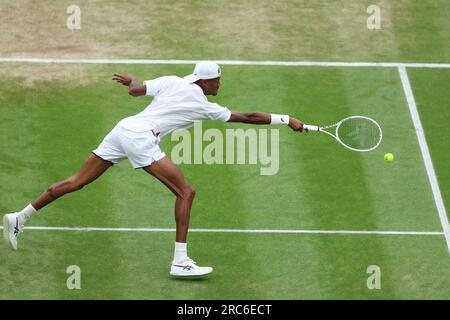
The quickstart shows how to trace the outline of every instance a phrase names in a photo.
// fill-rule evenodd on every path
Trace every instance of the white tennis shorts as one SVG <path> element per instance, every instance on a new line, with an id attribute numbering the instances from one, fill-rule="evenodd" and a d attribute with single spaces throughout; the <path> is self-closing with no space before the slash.
<path id="1" fill-rule="evenodd" d="M 159 147 L 160 138 L 158 133 L 151 130 L 143 132 L 134 132 L 126 129 L 117 124 L 106 136 L 98 147 L 98 148 L 92 151 L 96 155 L 104 160 L 109 161 L 116 164 L 125 159 L 128 158 L 132 165 L 135 169 L 145 167 L 150 165 L 154 162 L 163 158 L 165 154 Z"/>

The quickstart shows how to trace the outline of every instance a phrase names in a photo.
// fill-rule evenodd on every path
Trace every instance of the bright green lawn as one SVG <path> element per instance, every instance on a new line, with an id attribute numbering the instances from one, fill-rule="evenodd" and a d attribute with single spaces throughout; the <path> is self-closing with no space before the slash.
<path id="1" fill-rule="evenodd" d="M 218 0 L 199 1 L 185 0 L 145 1 L 95 0 L 80 0 L 76 2 L 81 11 L 81 30 L 69 30 L 66 26 L 68 3 L 63 1 L 41 0 L 37 6 L 33 0 L 18 0 L 0 2 L 2 14 L 0 25 L 2 42 L 8 44 L 0 47 L 0 56 L 100 58 L 193 59 L 283 60 L 390 61 L 415 62 L 450 62 L 450 19 L 450 5 L 448 0 L 430 0 L 426 1 L 408 0 L 338 0 L 334 1 L 322 0 L 309 1 L 305 0 L 230 0 L 225 2 Z M 367 29 L 367 8 L 374 4 L 379 6 L 381 11 L 381 30 L 371 30 Z"/>
<path id="2" fill-rule="evenodd" d="M 201 262 L 206 262 L 214 266 L 215 272 L 208 278 L 187 281 L 171 279 L 168 275 L 172 246 L 172 233 L 77 232 L 69 233 L 58 231 L 31 231 L 22 239 L 23 248 L 18 252 L 7 251 L 2 244 L 3 257 L 1 297 L 11 299 L 228 299 L 448 299 L 448 279 L 449 259 L 437 259 L 447 255 L 440 237 L 391 236 L 297 235 L 193 234 L 191 238 L 192 254 Z M 81 290 L 68 290 L 66 286 L 66 267 L 77 264 L 81 269 Z M 381 268 L 381 290 L 367 290 L 366 283 L 368 276 L 365 269 L 374 263 Z"/>
<path id="3" fill-rule="evenodd" d="M 450 143 L 448 138 L 450 135 L 450 130 L 448 123 L 450 93 L 448 89 L 448 84 L 450 80 L 450 70 L 446 69 L 419 70 L 409 70 L 410 79 L 419 112 L 426 135 L 428 145 L 433 161 L 433 165 L 435 169 L 447 212 L 450 212 L 450 173 L 447 166 L 450 162 Z"/>
<path id="4" fill-rule="evenodd" d="M 384 140 L 379 149 L 367 154 L 351 153 L 323 134 L 295 134 L 285 127 L 280 129 L 280 167 L 277 176 L 261 176 L 259 165 L 180 165 L 186 177 L 198 189 L 191 220 L 191 228 L 359 230 L 442 231 L 403 91 L 396 69 L 339 68 L 234 67 L 225 66 L 220 95 L 212 100 L 236 110 L 288 113 L 310 123 L 326 124 L 351 114 L 362 114 L 378 119 L 384 131 Z M 45 298 L 232 299 L 356 299 L 416 299 L 449 298 L 450 259 L 443 236 L 383 235 L 289 235 L 190 233 L 190 253 L 198 262 L 215 266 L 214 275 L 202 281 L 181 283 L 168 277 L 174 237 L 172 233 L 139 233 L 40 231 L 30 230 L 21 235 L 19 252 L 11 252 L 4 243 L 0 245 L 4 258 L 0 264 L 0 277 L 16 272 L 23 286 L 0 286 L 0 298 Z M 130 98 L 124 89 L 108 80 L 114 71 L 133 73 L 141 80 L 170 73 L 184 75 L 190 72 L 191 66 L 123 66 L 84 66 L 84 73 L 96 79 L 92 83 L 77 85 L 76 80 L 37 84 L 26 88 L 18 82 L 0 81 L 0 112 L 2 119 L 0 147 L 0 211 L 4 212 L 20 209 L 41 193 L 48 185 L 75 172 L 85 158 L 117 121 L 144 108 L 150 98 Z M 173 195 L 157 181 L 140 170 L 135 171 L 125 162 L 109 170 L 95 183 L 74 194 L 66 196 L 34 216 L 28 225 L 41 226 L 75 226 L 173 228 Z M 65 289 L 65 269 L 72 263 L 82 268 L 82 290 L 74 292 Z M 382 270 L 382 289 L 374 292 L 366 288 L 366 267 L 376 264 Z M 256 128 L 243 125 L 205 122 L 203 128 Z M 396 160 L 391 166 L 383 162 L 385 152 L 395 152 Z M 441 104 L 425 91 L 417 100 Z M 168 155 L 174 144 L 167 136 L 161 145 Z M 441 73 L 428 72 L 429 81 L 443 78 Z M 413 71 L 412 86 L 420 85 Z M 436 149 L 431 141 L 432 156 Z"/>

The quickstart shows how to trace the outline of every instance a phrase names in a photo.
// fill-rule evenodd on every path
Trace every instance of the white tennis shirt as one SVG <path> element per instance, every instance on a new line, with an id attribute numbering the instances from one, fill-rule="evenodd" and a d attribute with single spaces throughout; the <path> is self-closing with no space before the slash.
<path id="1" fill-rule="evenodd" d="M 231 113 L 229 109 L 208 101 L 202 90 L 198 85 L 189 83 L 182 78 L 175 76 L 165 76 L 151 80 L 143 81 L 146 86 L 146 94 L 154 97 L 153 101 L 141 112 L 133 116 L 125 118 L 118 123 L 123 128 L 136 132 L 143 132 L 151 130 L 160 131 L 162 137 L 177 129 L 192 127 L 196 121 L 203 120 L 217 120 L 225 122 L 229 120 Z"/>

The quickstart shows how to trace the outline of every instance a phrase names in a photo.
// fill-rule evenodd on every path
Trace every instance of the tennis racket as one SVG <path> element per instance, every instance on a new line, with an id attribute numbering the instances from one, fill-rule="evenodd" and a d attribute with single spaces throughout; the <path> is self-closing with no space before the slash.
<path id="1" fill-rule="evenodd" d="M 331 136 L 343 146 L 351 150 L 361 152 L 366 152 L 374 150 L 380 145 L 382 138 L 382 131 L 380 125 L 374 120 L 368 117 L 362 116 L 352 116 L 345 118 L 334 124 L 326 126 L 305 125 L 302 127 L 311 131 L 319 131 Z"/>

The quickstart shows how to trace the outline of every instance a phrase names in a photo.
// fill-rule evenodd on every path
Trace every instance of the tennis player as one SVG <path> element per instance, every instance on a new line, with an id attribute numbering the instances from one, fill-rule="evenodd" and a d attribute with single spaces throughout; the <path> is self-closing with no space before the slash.
<path id="1" fill-rule="evenodd" d="M 119 122 L 85 161 L 78 172 L 65 180 L 53 184 L 39 197 L 19 212 L 5 214 L 3 221 L 4 239 L 17 251 L 17 237 L 23 230 L 25 222 L 37 211 L 65 194 L 76 191 L 100 177 L 107 169 L 125 159 L 129 160 L 134 168 L 141 168 L 162 182 L 176 196 L 175 205 L 176 239 L 170 275 L 182 277 L 199 276 L 209 274 L 214 270 L 210 267 L 200 267 L 187 255 L 187 238 L 191 207 L 196 191 L 186 180 L 180 170 L 159 147 L 160 139 L 177 129 L 191 127 L 197 120 L 212 120 L 258 124 L 286 125 L 295 131 L 303 131 L 303 123 L 297 119 L 284 115 L 255 112 L 237 112 L 208 101 L 206 96 L 211 95 L 216 96 L 220 86 L 221 68 L 215 63 L 207 60 L 197 63 L 193 73 L 183 78 L 175 76 L 165 76 L 146 81 L 140 86 L 132 76 L 115 74 L 112 80 L 129 87 L 129 94 L 133 96 L 149 95 L 154 97 L 150 105 L 138 114 L 123 119 Z"/>

